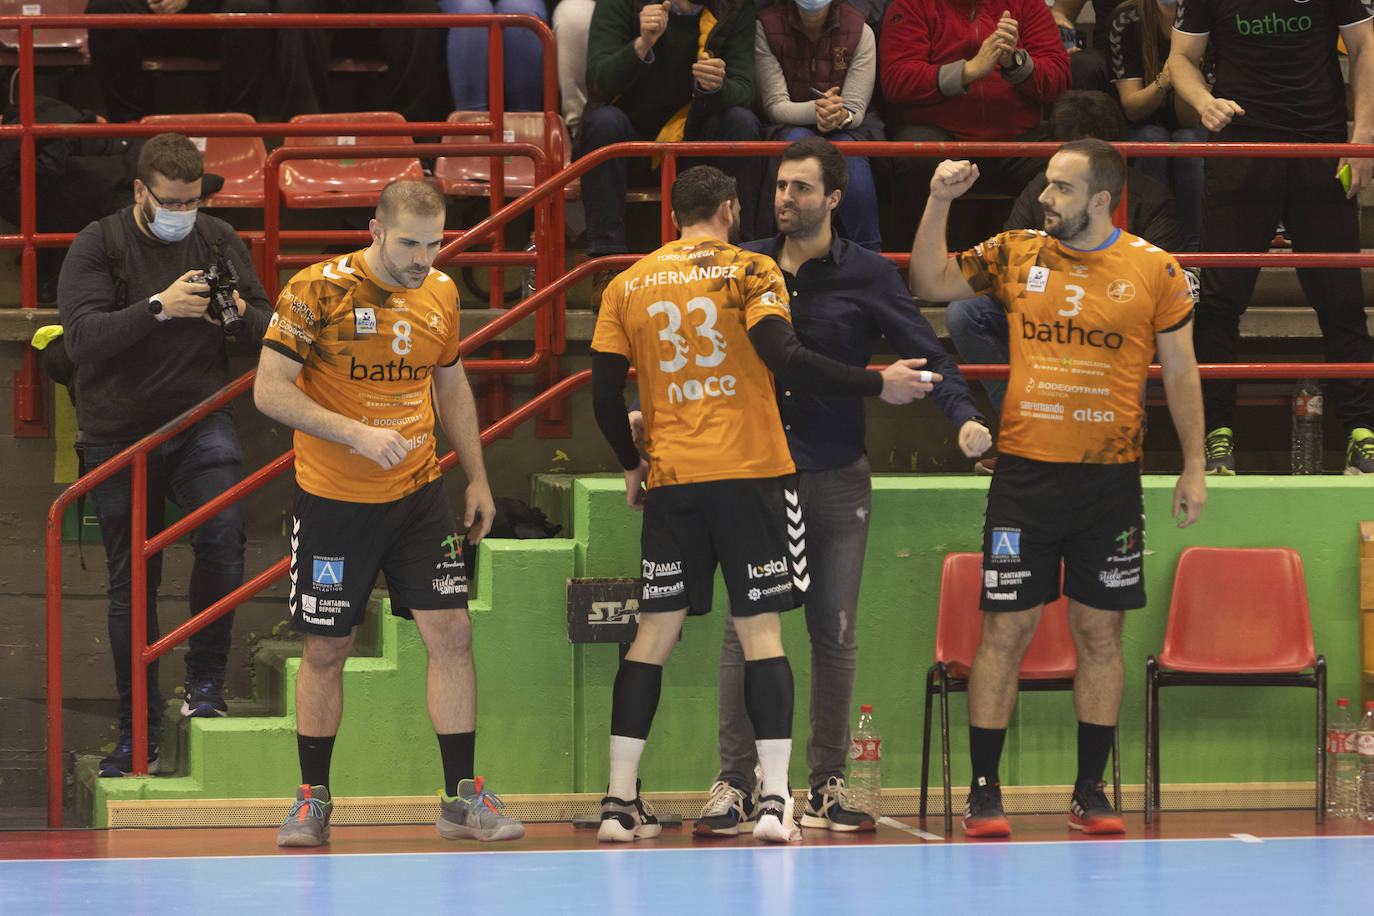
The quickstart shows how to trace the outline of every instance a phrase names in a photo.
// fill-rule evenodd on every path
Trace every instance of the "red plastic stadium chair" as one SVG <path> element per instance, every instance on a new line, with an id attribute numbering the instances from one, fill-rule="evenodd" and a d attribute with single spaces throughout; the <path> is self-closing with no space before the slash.
<path id="1" fill-rule="evenodd" d="M 954 692 L 967 692 L 971 665 L 981 637 L 983 614 L 979 608 L 982 585 L 982 555 L 978 553 L 953 553 L 946 556 L 942 571 L 933 664 L 927 672 L 919 817 L 925 820 L 927 809 L 933 697 L 939 694 L 940 702 L 945 835 L 952 832 L 948 694 Z M 1020 691 L 1072 690 L 1077 661 L 1068 623 L 1068 601 L 1063 597 L 1045 607 L 1038 628 L 1022 660 L 1019 684 Z M 1113 781 L 1115 806 L 1120 810 L 1119 735 L 1113 734 Z"/>
<path id="2" fill-rule="evenodd" d="M 402 179 L 424 179 L 423 170 L 417 158 L 399 159 L 342 158 L 338 159 L 296 160 L 283 163 L 280 176 L 280 187 L 288 206 L 296 208 L 375 206 L 384 187 L 392 181 Z M 343 134 L 335 136 L 290 137 L 285 140 L 286 147 L 338 147 L 346 157 L 348 149 L 413 143 L 411 137 L 358 136 L 347 134 L 348 124 L 390 122 L 405 123 L 404 117 L 396 112 L 362 112 L 333 114 L 306 114 L 293 117 L 290 123 L 338 123 Z"/>
<path id="3" fill-rule="evenodd" d="M 34 30 L 35 63 L 39 66 L 55 66 L 88 64 L 87 30 L 76 28 L 44 28 Z M 0 16 L 28 15 L 32 16 L 79 15 L 85 12 L 86 0 L 0 0 Z M 17 28 L 0 30 L 0 63 L 6 66 L 16 66 L 19 43 Z"/>
<path id="4" fill-rule="evenodd" d="M 491 159 L 476 157 L 440 157 L 435 163 L 435 176 L 443 193 L 455 197 L 484 197 L 490 195 L 491 173 Z M 544 147 L 544 112 L 506 112 L 502 121 L 507 142 L 525 142 Z M 528 157 L 505 157 L 503 197 L 512 199 L 528 192 L 535 186 L 533 162 Z M 571 161 L 570 141 L 564 121 L 558 116 L 554 136 L 562 151 L 562 160 L 552 164 L 554 170 L 566 167 Z M 483 111 L 454 111 L 446 118 L 449 123 L 473 123 L 487 120 L 490 113 Z M 487 136 L 445 136 L 442 143 L 473 145 L 488 142 Z M 566 199 L 576 199 L 580 193 L 580 184 L 575 182 L 564 190 Z"/>
<path id="5" fill-rule="evenodd" d="M 1179 558 L 1163 647 L 1158 657 L 1147 656 L 1145 820 L 1149 824 L 1160 801 L 1159 730 L 1158 690 L 1166 686 L 1310 686 L 1316 690 L 1316 822 L 1323 822 L 1325 805 L 1326 670 L 1324 657 L 1315 652 L 1302 563 L 1298 553 L 1290 548 L 1234 548 L 1188 547 Z"/>
<path id="6" fill-rule="evenodd" d="M 190 135 L 191 139 L 205 156 L 205 171 L 222 176 L 225 180 L 224 187 L 207 201 L 207 206 L 233 208 L 261 208 L 264 203 L 264 168 L 266 153 L 263 141 L 260 137 L 206 137 Z M 186 121 L 188 117 L 199 123 L 257 123 L 251 115 L 243 113 L 212 113 L 192 115 L 149 115 L 141 119 L 142 123 L 153 124 Z"/>

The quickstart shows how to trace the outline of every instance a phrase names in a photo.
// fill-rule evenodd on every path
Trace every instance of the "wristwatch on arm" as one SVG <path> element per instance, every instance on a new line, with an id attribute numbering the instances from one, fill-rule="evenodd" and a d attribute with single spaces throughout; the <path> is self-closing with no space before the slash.
<path id="1" fill-rule="evenodd" d="M 163 322 L 168 321 L 172 318 L 164 309 L 162 301 L 155 295 L 149 297 L 147 307 L 150 314 L 159 321 Z"/>

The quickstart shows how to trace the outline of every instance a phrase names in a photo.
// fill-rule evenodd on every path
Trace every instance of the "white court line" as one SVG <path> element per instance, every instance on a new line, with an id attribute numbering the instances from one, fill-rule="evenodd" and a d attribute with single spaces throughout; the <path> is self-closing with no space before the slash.
<path id="1" fill-rule="evenodd" d="M 893 828 L 915 836 L 927 841 L 944 842 L 944 838 L 910 826 L 902 823 L 888 816 L 883 816 L 878 819 L 878 824 Z"/>
<path id="2" fill-rule="evenodd" d="M 1265 841 L 1249 833 L 1232 833 L 1230 836 L 1244 843 L 1259 844 Z"/>

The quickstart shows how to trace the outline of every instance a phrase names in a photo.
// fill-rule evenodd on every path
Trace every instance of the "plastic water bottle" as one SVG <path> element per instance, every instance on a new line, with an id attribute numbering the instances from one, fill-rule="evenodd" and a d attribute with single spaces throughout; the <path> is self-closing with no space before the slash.
<path id="1" fill-rule="evenodd" d="M 873 717 L 873 706 L 861 705 L 858 723 L 851 736 L 849 775 L 846 784 L 851 803 L 858 809 L 878 817 L 881 785 L 880 765 L 881 759 L 881 736 Z"/>
<path id="2" fill-rule="evenodd" d="M 1356 738 L 1358 766 L 1358 793 L 1357 816 L 1366 821 L 1374 821 L 1374 701 L 1368 701 L 1366 705 L 1366 710 L 1359 727 Z"/>
<path id="3" fill-rule="evenodd" d="M 1323 441 L 1323 399 L 1321 389 L 1313 379 L 1305 379 L 1295 388 L 1292 399 L 1292 413 L 1291 474 L 1296 475 L 1317 475 L 1322 473 Z"/>
<path id="4" fill-rule="evenodd" d="M 1358 773 L 1356 751 L 1356 722 L 1347 698 L 1338 698 L 1336 714 L 1328 721 L 1327 739 L 1326 792 L 1327 816 L 1334 818 L 1348 818 L 1355 817 Z"/>

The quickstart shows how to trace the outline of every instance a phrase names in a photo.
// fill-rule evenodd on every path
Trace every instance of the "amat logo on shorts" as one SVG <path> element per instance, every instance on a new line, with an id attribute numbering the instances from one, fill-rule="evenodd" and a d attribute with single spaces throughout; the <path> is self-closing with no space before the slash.
<path id="1" fill-rule="evenodd" d="M 1007 562 L 1020 560 L 1020 540 L 1021 532 L 1019 528 L 993 528 L 991 538 L 991 555 L 994 560 L 1007 561 Z"/>
<path id="2" fill-rule="evenodd" d="M 318 590 L 337 590 L 342 588 L 344 571 L 344 559 L 340 557 L 321 557 L 317 556 L 313 558 L 312 579 L 312 584 Z"/>

